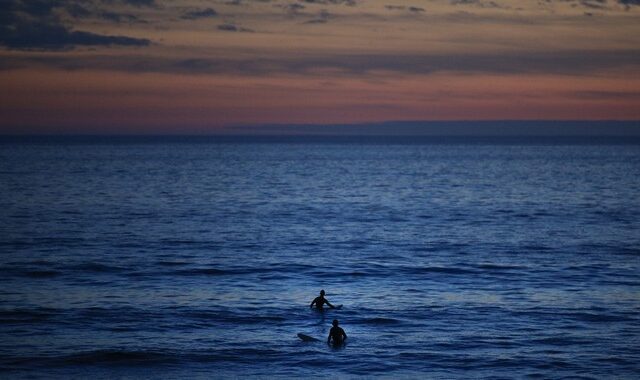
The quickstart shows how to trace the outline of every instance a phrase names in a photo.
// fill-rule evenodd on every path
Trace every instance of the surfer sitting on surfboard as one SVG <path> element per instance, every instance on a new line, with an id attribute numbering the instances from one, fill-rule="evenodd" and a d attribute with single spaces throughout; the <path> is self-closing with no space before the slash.
<path id="1" fill-rule="evenodd" d="M 327 341 L 328 344 L 331 344 L 333 339 L 333 345 L 341 345 L 347 338 L 347 336 L 344 330 L 337 325 L 339 325 L 339 321 L 335 318 L 332 322 L 333 326 L 330 330 L 329 335 Z"/>
<path id="2" fill-rule="evenodd" d="M 311 309 L 315 304 L 318 310 L 323 310 L 323 306 L 325 303 L 331 308 L 336 308 L 329 301 L 324 298 L 325 292 L 324 290 L 320 290 L 320 295 L 313 300 L 310 305 Z"/>

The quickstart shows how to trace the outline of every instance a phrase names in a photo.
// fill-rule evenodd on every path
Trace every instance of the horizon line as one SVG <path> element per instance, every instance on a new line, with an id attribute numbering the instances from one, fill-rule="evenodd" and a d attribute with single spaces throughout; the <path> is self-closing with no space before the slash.
<path id="1" fill-rule="evenodd" d="M 91 127 L 91 131 L 75 127 L 58 126 L 54 127 L 30 126 L 17 127 L 12 131 L 0 131 L 1 137 L 36 136 L 131 136 L 247 136 L 271 136 L 366 137 L 550 137 L 640 137 L 640 120 L 553 120 L 537 119 L 519 120 L 502 119 L 498 120 L 394 120 L 375 122 L 341 123 L 276 123 L 229 125 L 217 127 L 209 126 L 199 126 L 167 128 L 151 128 L 147 126 L 131 126 Z"/>

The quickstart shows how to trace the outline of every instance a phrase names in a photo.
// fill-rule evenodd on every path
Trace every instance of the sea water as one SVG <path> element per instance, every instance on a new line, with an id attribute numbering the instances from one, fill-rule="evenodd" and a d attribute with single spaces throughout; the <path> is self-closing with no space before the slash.
<path id="1" fill-rule="evenodd" d="M 640 374 L 640 144 L 575 140 L 479 139 L 248 139 L 192 138 L 104 138 L 8 139 L 0 147 L 0 378 L 227 378 L 231 377 L 510 378 L 638 378 Z M 328 347 L 325 340 L 333 319 L 338 319 L 349 337 L 343 348 Z M 323 288 L 330 303 L 344 305 L 341 310 L 314 311 L 308 305 Z M 297 332 L 317 337 L 321 342 L 302 342 Z"/>

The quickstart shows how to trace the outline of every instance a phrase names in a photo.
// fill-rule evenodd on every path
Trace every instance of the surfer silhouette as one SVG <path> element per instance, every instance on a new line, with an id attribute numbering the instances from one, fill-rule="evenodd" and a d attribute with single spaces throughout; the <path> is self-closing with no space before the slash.
<path id="1" fill-rule="evenodd" d="M 327 342 L 329 344 L 333 343 L 333 346 L 342 345 L 347 338 L 345 331 L 339 326 L 339 322 L 336 318 L 332 321 L 333 326 L 330 330 Z"/>
<path id="2" fill-rule="evenodd" d="M 325 294 L 325 290 L 320 290 L 320 295 L 313 300 L 310 305 L 310 309 L 311 308 L 315 305 L 317 309 L 322 310 L 323 310 L 323 305 L 326 303 L 330 308 L 334 308 L 336 307 L 329 302 L 329 301 L 324 298 Z"/>

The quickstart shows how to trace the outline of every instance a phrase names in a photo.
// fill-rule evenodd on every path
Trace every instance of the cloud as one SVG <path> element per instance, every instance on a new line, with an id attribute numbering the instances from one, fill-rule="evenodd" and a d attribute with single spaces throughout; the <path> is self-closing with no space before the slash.
<path id="1" fill-rule="evenodd" d="M 282 7 L 288 14 L 293 15 L 299 14 L 302 10 L 306 8 L 304 5 L 297 3 L 290 3 L 292 4 L 287 4 L 282 6 Z"/>
<path id="2" fill-rule="evenodd" d="M 63 54 L 56 56 L 34 55 L 30 57 L 3 57 L 2 69 L 13 69 L 23 67 L 46 67 L 67 70 L 95 69 L 131 72 L 155 72 L 197 74 L 226 74 L 231 73 L 248 75 L 291 74 L 311 74 L 322 70 L 329 69 L 351 75 L 364 75 L 374 72 L 389 72 L 424 75 L 440 72 L 482 73 L 493 74 L 529 74 L 590 75 L 595 72 L 627 67 L 640 67 L 640 50 L 608 50 L 543 51 L 526 53 L 479 53 L 394 55 L 372 54 L 297 54 L 290 56 L 266 58 L 266 53 L 261 55 L 261 59 L 243 59 L 196 57 L 184 59 L 172 59 L 155 56 L 120 56 L 115 59 L 107 55 L 95 55 L 91 57 L 68 57 Z M 222 31 L 239 32 L 237 25 L 224 24 Z M 235 55 L 231 50 L 219 54 L 229 57 Z"/>
<path id="3" fill-rule="evenodd" d="M 245 3 L 249 2 L 268 3 L 272 2 L 272 0 L 229 0 L 224 2 L 225 5 L 232 5 L 236 6 L 245 5 Z"/>
<path id="4" fill-rule="evenodd" d="M 493 1 L 475 0 L 450 0 L 450 4 L 455 5 L 472 5 L 477 6 L 483 8 L 502 8 L 500 5 Z"/>
<path id="5" fill-rule="evenodd" d="M 75 3 L 70 3 L 72 4 L 66 4 L 64 8 L 66 8 L 65 9 L 69 15 L 75 18 L 80 18 L 87 17 L 91 15 L 91 11 L 85 7 L 79 4 Z"/>
<path id="6" fill-rule="evenodd" d="M 81 45 L 93 46 L 100 45 L 145 46 L 150 44 L 150 40 L 119 36 L 100 35 L 88 32 L 78 31 L 72 31 L 60 25 L 47 24 L 43 25 L 25 24 L 17 25 L 17 30 L 7 30 L 7 27 L 0 28 L 0 44 L 11 49 L 23 50 L 28 49 L 59 50 Z"/>
<path id="7" fill-rule="evenodd" d="M 217 26 L 217 30 L 232 32 L 254 32 L 253 30 L 246 28 L 240 27 L 234 24 L 221 24 Z"/>
<path id="8" fill-rule="evenodd" d="M 610 4 L 618 4 L 624 6 L 626 10 L 630 10 L 634 6 L 640 6 L 640 0 L 544 0 L 548 3 L 566 3 L 571 4 L 572 7 L 582 6 L 586 8 L 602 10 L 606 10 L 611 9 Z M 451 0 L 454 1 L 460 1 L 469 2 L 480 1 L 478 0 Z"/>
<path id="9" fill-rule="evenodd" d="M 63 24 L 58 15 L 53 11 L 64 2 L 40 0 L 32 0 L 26 1 L 14 0 L 5 2 L 4 7 L 0 13 L 0 44 L 10 49 L 25 50 L 33 49 L 50 50 L 68 49 L 78 45 L 93 46 L 101 45 L 144 46 L 151 44 L 149 40 L 122 36 L 103 35 L 82 31 L 76 31 Z"/>
<path id="10" fill-rule="evenodd" d="M 578 91 L 571 93 L 571 95 L 581 99 L 592 100 L 596 100 L 606 98 L 610 99 L 625 100 L 635 100 L 640 101 L 640 91 Z"/>
<path id="11" fill-rule="evenodd" d="M 120 2 L 125 4 L 130 5 L 137 7 L 153 7 L 157 6 L 155 0 L 120 0 Z"/>
<path id="12" fill-rule="evenodd" d="M 601 6 L 607 3 L 607 0 L 581 0 L 582 3 L 590 3 L 590 6 Z"/>
<path id="13" fill-rule="evenodd" d="M 298 1 L 310 4 L 331 5 L 340 5 L 353 6 L 357 5 L 355 0 L 300 0 Z"/>
<path id="14" fill-rule="evenodd" d="M 587 8 L 600 10 L 609 8 L 606 5 L 607 1 L 605 0 L 581 0 L 580 3 L 583 6 Z"/>
<path id="15" fill-rule="evenodd" d="M 55 8 L 50 11 L 50 13 L 55 13 L 58 11 L 64 11 L 72 18 L 80 20 L 83 19 L 98 19 L 115 23 L 147 23 L 147 21 L 134 14 L 114 11 L 113 7 L 109 8 L 114 2 L 113 0 L 96 0 L 92 1 L 86 0 L 81 3 L 71 0 L 59 0 Z M 154 6 L 154 2 L 142 2 L 140 3 L 134 2 L 134 7 L 149 6 Z M 128 5 L 129 2 L 122 2 Z"/>
<path id="16" fill-rule="evenodd" d="M 132 22 L 140 21 L 139 18 L 134 15 L 130 14 L 119 13 L 107 11 L 101 12 L 98 16 L 103 19 L 117 23 L 127 22 L 131 23 Z"/>
<path id="17" fill-rule="evenodd" d="M 640 0 L 617 0 L 619 4 L 624 5 L 627 11 L 628 10 L 632 8 L 630 7 L 636 6 L 640 6 Z"/>
<path id="18" fill-rule="evenodd" d="M 412 6 L 406 7 L 408 6 L 389 5 L 385 5 L 386 10 L 397 11 L 401 11 L 408 10 L 406 11 L 417 13 L 424 12 L 425 10 L 424 8 Z"/>
<path id="19" fill-rule="evenodd" d="M 205 9 L 189 11 L 182 15 L 181 18 L 186 19 L 192 20 L 204 18 L 216 17 L 217 13 L 214 9 L 210 8 Z"/>
<path id="20" fill-rule="evenodd" d="M 327 23 L 332 16 L 329 12 L 325 9 L 320 10 L 316 15 L 315 12 L 304 12 L 308 7 L 299 3 L 289 3 L 291 4 L 277 5 L 275 7 L 281 7 L 286 12 L 289 17 L 306 17 L 304 18 L 314 17 L 310 20 L 303 22 L 303 24 L 323 24 Z"/>
<path id="21" fill-rule="evenodd" d="M 331 14 L 326 10 L 322 10 L 319 14 L 317 18 L 310 20 L 305 22 L 305 24 L 323 24 L 328 22 L 331 16 Z"/>

